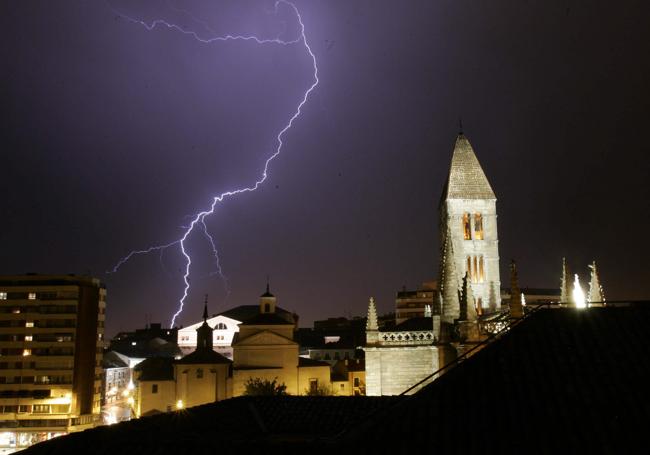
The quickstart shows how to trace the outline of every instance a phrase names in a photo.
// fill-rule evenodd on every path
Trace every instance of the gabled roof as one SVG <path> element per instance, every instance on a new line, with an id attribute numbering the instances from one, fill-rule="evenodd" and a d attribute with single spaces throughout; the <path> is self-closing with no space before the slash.
<path id="1" fill-rule="evenodd" d="M 129 361 L 128 357 L 124 355 L 114 351 L 109 351 L 103 354 L 102 361 L 102 367 L 106 369 L 111 368 L 124 368 L 129 367 Z"/>
<path id="2" fill-rule="evenodd" d="M 449 174 L 441 198 L 441 202 L 448 199 L 497 199 L 469 141 L 462 132 L 457 137 L 452 157 Z"/>

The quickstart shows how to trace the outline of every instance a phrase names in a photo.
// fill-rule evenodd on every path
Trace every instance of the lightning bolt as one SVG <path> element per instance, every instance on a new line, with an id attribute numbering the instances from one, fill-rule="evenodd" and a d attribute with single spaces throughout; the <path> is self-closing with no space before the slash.
<path id="1" fill-rule="evenodd" d="M 210 243 L 215 260 L 217 271 L 226 284 L 227 293 L 231 292 L 227 285 L 227 280 L 222 270 L 218 252 L 213 238 L 208 231 L 204 220 L 214 213 L 216 206 L 228 198 L 244 193 L 256 191 L 267 179 L 270 164 L 281 152 L 284 144 L 283 137 L 302 113 L 302 109 L 311 94 L 319 83 L 317 60 L 308 42 L 305 32 L 305 26 L 299 11 L 294 4 L 286 0 L 277 0 L 274 5 L 276 15 L 280 5 L 285 5 L 293 11 L 296 17 L 300 28 L 300 32 L 297 38 L 292 40 L 284 40 L 279 38 L 267 39 L 261 39 L 253 35 L 227 35 L 208 38 L 201 38 L 196 32 L 184 28 L 176 24 L 159 19 L 155 20 L 150 23 L 129 17 L 111 8 L 116 14 L 129 21 L 144 26 L 147 30 L 151 31 L 158 27 L 166 27 L 192 37 L 201 43 L 208 44 L 223 41 L 252 41 L 261 45 L 273 44 L 286 46 L 291 45 L 302 44 L 309 55 L 313 66 L 313 81 L 302 97 L 294 112 L 285 125 L 276 135 L 276 141 L 277 145 L 274 151 L 265 161 L 260 178 L 250 185 L 226 191 L 214 197 L 208 208 L 192 215 L 192 222 L 184 228 L 183 234 L 180 238 L 166 244 L 153 246 L 140 250 L 134 250 L 119 260 L 109 273 L 116 273 L 119 268 L 135 256 L 148 254 L 157 251 L 161 251 L 174 246 L 178 246 L 185 260 L 185 269 L 183 277 L 184 287 L 182 296 L 179 301 L 178 309 L 171 318 L 170 327 L 174 327 L 176 319 L 182 312 L 190 287 L 189 275 L 192 264 L 191 256 L 186 248 L 186 240 L 198 225 Z M 211 30 L 204 22 L 204 27 Z"/>

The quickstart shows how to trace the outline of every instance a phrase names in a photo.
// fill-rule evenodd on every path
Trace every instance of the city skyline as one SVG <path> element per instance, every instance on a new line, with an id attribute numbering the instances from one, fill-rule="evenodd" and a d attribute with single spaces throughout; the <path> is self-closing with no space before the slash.
<path id="1" fill-rule="evenodd" d="M 211 314 L 258 301 L 268 274 L 279 306 L 299 313 L 301 326 L 332 316 L 365 314 L 368 296 L 374 295 L 381 313 L 393 309 L 395 294 L 404 285 L 412 289 L 438 275 L 438 203 L 448 169 L 460 118 L 498 198 L 501 274 L 506 277 L 510 257 L 517 260 L 521 287 L 558 287 L 563 257 L 586 284 L 589 263 L 596 259 L 607 299 L 647 298 L 647 246 L 634 235 L 631 226 L 648 224 L 647 149 L 641 134 L 647 119 L 648 39 L 642 6 L 631 2 L 613 10 L 604 3 L 579 8 L 561 1 L 529 6 L 506 1 L 488 6 L 449 2 L 404 4 L 360 2 L 296 2 L 319 65 L 321 82 L 285 139 L 283 155 L 272 163 L 268 180 L 258 191 L 224 203 L 206 223 L 217 244 L 232 293 L 228 298 L 205 243 L 192 243 L 197 258 L 188 305 L 178 321 L 184 326 L 199 319 L 204 294 L 209 293 Z M 128 251 L 175 240 L 194 212 L 203 209 L 215 194 L 255 180 L 274 147 L 275 136 L 290 117 L 311 79 L 309 60 L 302 49 L 269 49 L 241 43 L 203 45 L 171 30 L 147 30 L 114 13 L 119 10 L 143 20 L 175 19 L 199 33 L 272 35 L 296 26 L 294 21 L 282 29 L 269 13 L 269 2 L 233 3 L 176 2 L 171 10 L 164 2 L 154 6 L 72 2 L 61 5 L 2 4 L 4 72 L 0 108 L 5 127 L 1 146 L 8 153 L 0 185 L 4 226 L 0 238 L 3 274 L 40 273 L 89 273 L 107 283 L 107 334 L 133 329 L 151 321 L 168 322 L 182 291 L 182 259 L 177 250 L 133 259 L 116 274 L 106 274 Z M 183 17 L 179 9 L 188 10 L 203 23 Z"/>

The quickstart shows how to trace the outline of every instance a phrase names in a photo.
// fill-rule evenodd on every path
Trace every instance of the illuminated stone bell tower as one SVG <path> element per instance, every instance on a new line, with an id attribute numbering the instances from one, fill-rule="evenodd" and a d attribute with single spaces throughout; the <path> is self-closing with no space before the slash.
<path id="1" fill-rule="evenodd" d="M 468 139 L 461 131 L 456 140 L 447 181 L 443 190 L 439 206 L 440 218 L 441 249 L 443 249 L 441 271 L 455 269 L 457 280 L 456 289 L 460 289 L 462 277 L 468 274 L 473 298 L 478 314 L 495 311 L 501 306 L 496 203 L 496 197 L 491 187 Z M 442 283 L 443 287 L 450 287 L 455 284 L 447 281 Z M 442 292 L 450 294 L 451 288 Z M 446 262 L 453 261 L 453 265 Z"/>

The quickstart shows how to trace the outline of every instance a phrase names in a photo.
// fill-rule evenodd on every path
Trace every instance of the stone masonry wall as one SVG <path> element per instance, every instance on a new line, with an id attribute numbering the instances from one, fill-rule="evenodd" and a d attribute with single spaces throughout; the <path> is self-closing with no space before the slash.
<path id="1" fill-rule="evenodd" d="M 398 395 L 438 369 L 438 349 L 434 346 L 399 346 L 397 347 L 366 347 L 366 394 L 370 396 L 389 395 Z M 417 389 L 410 392 L 414 393 Z"/>

